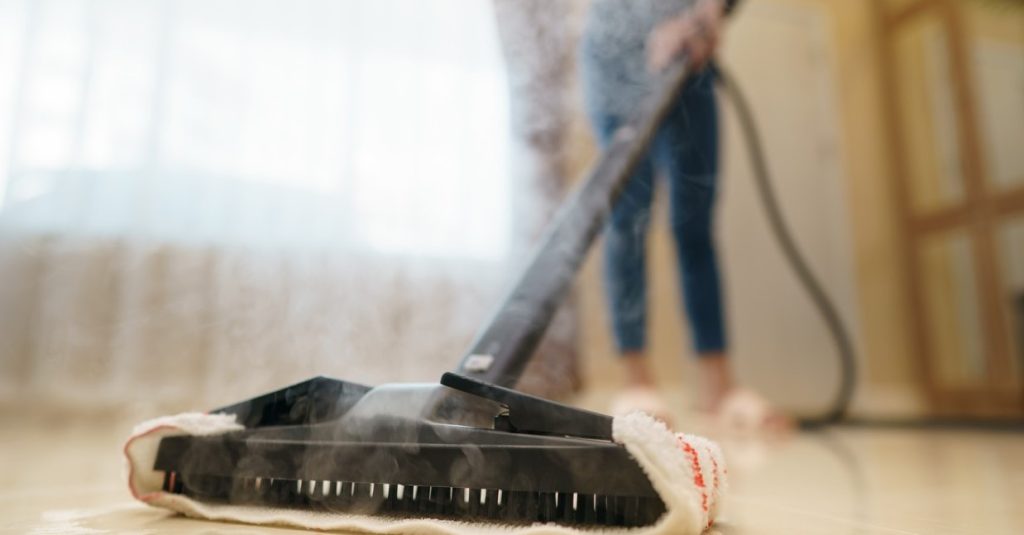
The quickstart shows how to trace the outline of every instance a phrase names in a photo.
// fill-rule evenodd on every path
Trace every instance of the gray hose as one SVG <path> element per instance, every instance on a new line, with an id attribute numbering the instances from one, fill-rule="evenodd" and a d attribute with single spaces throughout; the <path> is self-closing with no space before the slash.
<path id="1" fill-rule="evenodd" d="M 851 338 L 834 304 L 813 272 L 802 254 L 784 217 L 772 183 L 762 141 L 748 101 L 737 83 L 720 65 L 715 65 L 717 79 L 736 111 L 741 133 L 745 140 L 754 174 L 755 184 L 766 213 L 772 233 L 787 260 L 827 327 L 837 350 L 840 366 L 840 385 L 831 406 L 820 416 L 798 420 L 801 428 L 811 428 L 837 423 L 843 420 L 851 403 L 856 386 L 857 366 Z"/>

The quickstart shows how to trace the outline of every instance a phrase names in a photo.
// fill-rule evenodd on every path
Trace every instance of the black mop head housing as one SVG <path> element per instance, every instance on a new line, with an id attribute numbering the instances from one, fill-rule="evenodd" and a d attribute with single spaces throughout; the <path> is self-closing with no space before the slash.
<path id="1" fill-rule="evenodd" d="M 343 381 L 317 378 L 219 410 L 236 416 L 246 429 L 213 436 L 174 436 L 161 439 L 153 469 L 164 472 L 163 490 L 204 502 L 273 506 L 399 517 L 415 516 L 509 523 L 548 522 L 571 525 L 639 526 L 655 523 L 666 508 L 645 474 L 624 447 L 611 441 L 611 418 L 550 402 L 448 373 L 441 381 L 446 386 L 387 385 L 373 389 Z M 426 407 L 446 421 L 433 421 L 416 414 Z M 481 415 L 490 414 L 491 426 L 477 427 Z"/>

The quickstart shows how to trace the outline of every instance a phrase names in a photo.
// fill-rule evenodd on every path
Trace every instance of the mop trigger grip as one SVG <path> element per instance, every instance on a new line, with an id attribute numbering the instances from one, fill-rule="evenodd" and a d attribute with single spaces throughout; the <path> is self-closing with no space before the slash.
<path id="1" fill-rule="evenodd" d="M 499 403 L 505 409 L 495 417 L 495 428 L 504 431 L 519 433 L 612 440 L 612 417 L 576 408 L 457 374 L 449 372 L 442 376 L 440 383 L 450 388 Z"/>

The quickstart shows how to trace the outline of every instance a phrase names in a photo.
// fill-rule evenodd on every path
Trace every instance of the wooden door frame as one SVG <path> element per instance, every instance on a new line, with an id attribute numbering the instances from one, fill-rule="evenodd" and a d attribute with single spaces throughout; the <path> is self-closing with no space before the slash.
<path id="1" fill-rule="evenodd" d="M 966 31 L 957 7 L 948 0 L 919 0 L 895 10 L 886 9 L 885 0 L 873 0 L 878 32 L 886 117 L 889 121 L 890 163 L 897 180 L 893 191 L 900 214 L 902 255 L 913 332 L 911 342 L 925 390 L 936 413 L 968 415 L 974 414 L 1018 416 L 1024 414 L 1024 393 L 1011 375 L 1012 347 L 1001 296 L 1005 286 L 996 238 L 999 222 L 1010 216 L 1024 213 L 1024 186 L 1005 191 L 995 191 L 988 182 L 970 66 Z M 937 16 L 949 41 L 949 64 L 965 193 L 964 198 L 955 205 L 917 213 L 914 208 L 905 149 L 905 126 L 897 102 L 899 87 L 898 66 L 893 54 L 895 38 L 906 25 L 924 16 Z M 928 236 L 954 229 L 964 229 L 970 235 L 985 347 L 987 386 L 955 389 L 941 385 L 930 357 L 932 341 L 929 336 L 921 277 L 920 243 Z"/>

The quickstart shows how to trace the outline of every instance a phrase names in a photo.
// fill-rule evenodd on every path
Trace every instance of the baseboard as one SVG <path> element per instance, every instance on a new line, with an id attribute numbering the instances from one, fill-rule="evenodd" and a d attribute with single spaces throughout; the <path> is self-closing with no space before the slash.
<path id="1" fill-rule="evenodd" d="M 906 384 L 880 383 L 860 383 L 851 410 L 851 415 L 859 417 L 920 417 L 929 414 L 929 404 L 925 393 L 918 387 Z"/>

